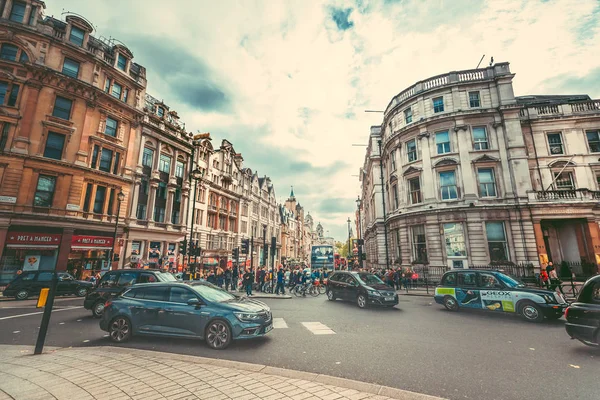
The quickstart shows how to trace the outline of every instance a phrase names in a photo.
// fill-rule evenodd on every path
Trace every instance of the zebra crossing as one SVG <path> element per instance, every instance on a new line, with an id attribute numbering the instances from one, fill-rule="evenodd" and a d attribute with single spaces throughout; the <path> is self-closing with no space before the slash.
<path id="1" fill-rule="evenodd" d="M 320 322 L 301 322 L 300 324 L 308 331 L 315 335 L 332 335 L 337 333 L 326 325 Z M 273 329 L 288 329 L 289 327 L 287 323 L 284 318 L 273 318 Z"/>

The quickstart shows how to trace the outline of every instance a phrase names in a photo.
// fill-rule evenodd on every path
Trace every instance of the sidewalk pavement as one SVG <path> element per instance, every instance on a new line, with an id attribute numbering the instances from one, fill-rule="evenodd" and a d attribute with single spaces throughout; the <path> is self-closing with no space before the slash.
<path id="1" fill-rule="evenodd" d="M 372 400 L 400 399 L 407 400 L 432 400 L 440 398 L 383 386 L 317 374 L 232 361 L 132 349 L 120 347 L 47 348 L 43 355 L 34 356 L 32 347 L 0 345 L 0 400 L 39 400 L 52 399 L 85 400 L 98 399 L 114 400 L 135 399 L 146 400 L 169 399 L 177 400 L 190 399 L 238 399 L 351 400 L 367 399 Z"/>

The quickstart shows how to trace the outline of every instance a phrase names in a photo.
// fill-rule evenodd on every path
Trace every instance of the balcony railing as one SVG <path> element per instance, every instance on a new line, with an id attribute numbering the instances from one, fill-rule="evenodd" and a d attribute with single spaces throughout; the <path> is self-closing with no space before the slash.
<path id="1" fill-rule="evenodd" d="M 578 115 L 585 114 L 600 114 L 600 99 L 586 101 L 561 104 L 542 105 L 525 107 L 520 112 L 520 117 L 524 119 L 533 119 L 551 117 L 557 117 Z"/>
<path id="2" fill-rule="evenodd" d="M 480 69 L 456 71 L 432 77 L 418 82 L 396 95 L 388 105 L 386 109 L 386 114 L 398 104 L 424 91 L 432 89 L 465 82 L 472 82 L 488 80 L 498 76 L 510 74 L 509 63 L 498 63 L 490 67 Z"/>
<path id="3" fill-rule="evenodd" d="M 216 212 L 217 209 L 215 205 L 208 205 L 208 211 Z"/>
<path id="4" fill-rule="evenodd" d="M 590 201 L 596 201 L 600 200 L 600 191 L 592 191 L 588 189 L 577 189 L 573 190 L 557 190 L 541 191 L 529 192 L 529 201 L 552 202 L 567 202 Z"/>

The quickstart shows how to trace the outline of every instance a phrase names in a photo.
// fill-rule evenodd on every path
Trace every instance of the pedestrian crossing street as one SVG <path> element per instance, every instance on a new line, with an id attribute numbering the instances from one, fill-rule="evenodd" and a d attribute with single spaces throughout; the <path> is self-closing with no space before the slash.
<path id="1" fill-rule="evenodd" d="M 337 333 L 324 324 L 320 322 L 301 322 L 301 325 L 310 332 L 315 335 L 332 335 Z M 284 318 L 273 318 L 273 329 L 285 329 L 290 328 Z"/>

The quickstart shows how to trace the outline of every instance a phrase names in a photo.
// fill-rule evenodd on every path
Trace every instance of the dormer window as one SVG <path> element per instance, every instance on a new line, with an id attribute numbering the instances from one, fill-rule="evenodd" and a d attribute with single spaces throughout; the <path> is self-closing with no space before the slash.
<path id="1" fill-rule="evenodd" d="M 157 107 L 157 114 L 159 117 L 163 117 L 164 116 L 164 112 L 165 112 L 164 108 L 161 107 Z"/>
<path id="2" fill-rule="evenodd" d="M 78 46 L 83 46 L 84 37 L 85 35 L 85 31 L 77 27 L 73 26 L 71 28 L 69 39 L 70 42 Z"/>
<path id="3" fill-rule="evenodd" d="M 120 70 L 125 71 L 127 70 L 127 61 L 128 61 L 126 57 L 119 53 L 117 57 L 117 66 Z"/>
<path id="4" fill-rule="evenodd" d="M 22 23 L 24 19 L 26 4 L 21 2 L 15 2 L 13 4 L 9 18 L 12 22 Z"/>

